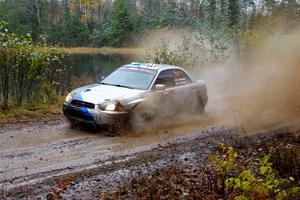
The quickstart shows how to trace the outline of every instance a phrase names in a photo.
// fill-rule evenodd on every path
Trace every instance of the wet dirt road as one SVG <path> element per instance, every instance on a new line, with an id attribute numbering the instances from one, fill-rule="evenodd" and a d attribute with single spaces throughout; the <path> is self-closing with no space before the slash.
<path id="1" fill-rule="evenodd" d="M 180 163 L 191 164 L 202 160 L 213 152 L 221 141 L 229 144 L 236 142 L 245 131 L 239 128 L 219 127 L 194 128 L 200 125 L 194 122 L 190 125 L 184 124 L 184 129 L 179 125 L 172 128 L 147 133 L 128 133 L 121 136 L 109 137 L 103 132 L 70 129 L 67 123 L 63 120 L 52 124 L 18 127 L 19 130 L 9 129 L 1 131 L 0 160 L 0 174 L 0 199 L 47 199 L 47 195 L 60 190 L 57 186 L 57 180 L 66 180 L 71 179 L 67 190 L 63 190 L 62 199 L 99 199 L 100 192 L 112 190 L 121 184 L 130 181 L 131 177 L 151 173 L 160 168 Z M 292 123 L 295 129 L 300 130 L 300 122 Z M 285 127 L 280 132 L 285 133 Z M 273 132 L 269 130 L 268 134 Z"/>
<path id="2" fill-rule="evenodd" d="M 246 132 L 243 128 L 234 128 L 227 126 L 215 126 L 208 113 L 203 119 L 192 120 L 188 123 L 180 124 L 154 131 L 132 133 L 134 132 L 125 133 L 121 136 L 111 137 L 107 136 L 105 132 L 94 132 L 90 130 L 78 130 L 70 129 L 68 123 L 63 120 L 47 124 L 39 124 L 1 129 L 0 134 L 0 199 L 47 199 L 47 195 L 57 188 L 56 181 L 68 179 L 68 177 L 75 177 L 66 190 L 61 194 L 64 199 L 96 199 L 100 197 L 100 192 L 116 188 L 120 184 L 130 181 L 131 177 L 151 173 L 160 168 L 183 162 L 190 163 L 201 160 L 214 151 L 220 142 L 229 143 Z M 297 129 L 300 130 L 300 123 L 297 121 Z"/>
<path id="3" fill-rule="evenodd" d="M 212 136 L 214 129 L 207 129 L 196 132 L 192 132 L 193 126 L 183 132 L 179 125 L 176 128 L 148 133 L 128 133 L 121 136 L 109 137 L 103 132 L 96 132 L 84 130 L 78 130 L 70 129 L 68 123 L 64 121 L 48 124 L 33 125 L 16 128 L 19 130 L 9 129 L 1 131 L 0 158 L 1 162 L 0 167 L 0 187 L 4 195 L 8 195 L 7 199 L 22 198 L 26 199 L 36 197 L 46 198 L 47 194 L 51 188 L 55 187 L 55 180 L 70 176 L 70 175 L 84 178 L 78 181 L 78 185 L 74 183 L 74 190 L 67 194 L 70 198 L 79 193 L 78 199 L 90 196 L 89 192 L 92 186 L 99 186 L 98 182 L 106 183 L 106 190 L 111 185 L 118 183 L 124 177 L 128 178 L 134 173 L 132 168 L 143 167 L 144 164 L 151 161 L 154 168 L 145 170 L 149 172 L 154 169 L 168 164 L 176 157 L 182 160 L 194 157 L 193 150 L 200 145 L 204 150 L 198 154 L 207 153 L 214 145 L 207 148 L 208 141 L 220 141 L 215 139 L 220 137 L 219 132 Z M 201 137 L 206 138 L 201 144 L 197 139 L 197 142 L 191 146 L 189 150 L 185 149 L 178 151 L 174 149 L 167 150 L 164 146 L 170 146 L 175 147 L 177 143 L 181 143 L 196 137 Z M 81 194 L 82 189 L 87 191 Z M 117 170 L 111 170 L 117 166 Z M 227 132 L 232 132 L 228 128 Z M 162 157 L 161 153 L 165 153 Z M 177 151 L 178 156 L 175 155 Z"/>
<path id="4" fill-rule="evenodd" d="M 188 124 L 184 124 L 184 131 L 180 125 L 161 128 L 161 130 L 137 132 L 125 132 L 120 136 L 110 137 L 103 131 L 72 129 L 61 115 L 58 120 L 46 123 L 42 122 L 34 124 L 22 125 L 17 126 L 15 125 L 0 128 L 0 188 L 4 190 L 10 190 L 25 184 L 33 184 L 47 178 L 78 171 L 89 168 L 97 167 L 97 163 L 101 162 L 124 155 L 130 155 L 134 153 L 148 150 L 178 137 L 185 137 L 186 134 L 200 128 L 192 121 Z"/>

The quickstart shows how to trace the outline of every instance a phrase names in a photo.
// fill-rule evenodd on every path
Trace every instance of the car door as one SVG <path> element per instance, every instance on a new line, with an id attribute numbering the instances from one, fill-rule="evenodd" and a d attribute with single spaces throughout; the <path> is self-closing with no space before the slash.
<path id="1" fill-rule="evenodd" d="M 186 87 L 190 82 L 191 84 L 191 80 L 188 76 L 183 70 L 177 69 L 170 69 L 160 72 L 160 73 L 157 78 L 155 83 L 154 86 L 158 84 L 162 84 L 166 86 L 166 89 L 161 91 L 157 91 L 160 104 L 162 104 L 165 110 L 166 109 L 167 109 L 167 113 L 176 114 L 179 112 L 185 111 L 189 105 L 190 103 L 191 91 Z"/>

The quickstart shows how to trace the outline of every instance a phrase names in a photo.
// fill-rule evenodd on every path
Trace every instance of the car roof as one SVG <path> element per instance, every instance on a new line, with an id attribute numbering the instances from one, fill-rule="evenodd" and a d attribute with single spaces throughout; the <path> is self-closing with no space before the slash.
<path id="1" fill-rule="evenodd" d="M 161 71 L 171 69 L 179 69 L 185 72 L 194 83 L 195 80 L 191 73 L 188 72 L 188 71 L 181 67 L 165 64 L 147 63 L 136 62 L 132 62 L 132 63 L 121 66 L 123 67 L 127 67 L 131 68 L 133 67 L 148 70 L 154 70 L 160 73 Z"/>
<path id="2" fill-rule="evenodd" d="M 153 69 L 159 71 L 163 70 L 164 69 L 173 69 L 177 68 L 178 69 L 182 69 L 181 67 L 165 64 L 148 63 L 134 62 L 132 62 L 132 63 L 124 65 L 124 67 L 134 67 L 148 69 Z"/>

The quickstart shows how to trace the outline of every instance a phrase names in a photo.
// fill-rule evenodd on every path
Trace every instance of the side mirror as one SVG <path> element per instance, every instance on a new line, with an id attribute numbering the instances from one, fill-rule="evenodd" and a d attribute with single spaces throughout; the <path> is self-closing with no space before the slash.
<path id="1" fill-rule="evenodd" d="M 155 86 L 155 90 L 165 90 L 166 88 L 166 86 L 162 84 L 156 84 Z"/>
<path id="2" fill-rule="evenodd" d="M 100 79 L 101 81 L 105 79 L 106 77 L 105 76 L 101 76 Z"/>

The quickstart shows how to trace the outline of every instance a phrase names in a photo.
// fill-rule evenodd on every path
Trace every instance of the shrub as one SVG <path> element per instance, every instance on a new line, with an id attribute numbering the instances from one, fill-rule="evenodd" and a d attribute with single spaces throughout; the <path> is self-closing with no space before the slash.
<path id="1" fill-rule="evenodd" d="M 196 58 L 193 55 L 190 43 L 188 38 L 186 37 L 182 40 L 182 44 L 178 46 L 174 51 L 170 47 L 169 41 L 162 39 L 160 43 L 160 45 L 155 48 L 148 54 L 143 58 L 142 59 L 143 61 L 148 62 L 161 63 L 179 66 L 193 66 L 195 63 Z"/>
<path id="2" fill-rule="evenodd" d="M 34 43 L 29 35 L 25 37 L 18 36 L 9 32 L 6 28 L 6 23 L 0 21 L 0 92 L 1 90 L 0 99 L 1 106 L 3 110 L 7 110 L 10 106 L 15 107 L 19 107 L 25 102 L 47 103 L 45 102 L 53 103 L 55 100 L 55 94 L 60 91 L 59 88 L 63 82 L 65 73 L 68 67 L 65 63 L 65 55 L 56 52 L 54 48 L 46 45 L 45 39 L 41 38 L 39 43 Z"/>
<path id="3" fill-rule="evenodd" d="M 222 154 L 213 157 L 214 167 L 220 178 L 222 191 L 224 197 L 231 199 L 243 200 L 244 199 L 291 199 L 296 196 L 300 194 L 300 187 L 291 187 L 294 177 L 285 178 L 281 178 L 275 170 L 273 170 L 272 165 L 269 161 L 271 155 L 265 155 L 258 164 L 250 163 L 246 166 L 242 165 L 242 161 L 238 159 L 238 155 L 232 147 L 226 147 L 222 143 L 220 147 Z"/>

